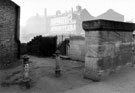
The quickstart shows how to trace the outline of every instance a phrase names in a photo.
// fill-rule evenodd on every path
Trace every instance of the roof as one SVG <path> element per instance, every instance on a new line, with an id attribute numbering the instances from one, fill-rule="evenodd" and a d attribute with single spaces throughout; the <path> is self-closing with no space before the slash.
<path id="1" fill-rule="evenodd" d="M 120 21 L 124 21 L 124 16 L 121 14 L 117 12 L 112 9 L 107 10 L 105 13 L 104 13 L 96 17 L 95 19 L 104 19 L 109 20 Z"/>
<path id="2" fill-rule="evenodd" d="M 20 7 L 19 5 L 14 2 L 15 1 L 10 0 L 11 2 L 12 3 L 17 6 Z"/>
<path id="3" fill-rule="evenodd" d="M 48 16 L 48 18 L 62 17 L 66 16 L 70 14 L 71 14 L 73 19 L 76 19 L 81 18 L 83 20 L 87 20 L 94 19 L 94 15 L 93 17 L 86 9 L 81 9 L 81 11 L 71 11 L 59 14 L 59 15 Z"/>
<path id="4" fill-rule="evenodd" d="M 80 11 L 80 16 L 83 21 L 90 20 L 94 19 L 94 15 L 93 17 L 86 9 L 82 9 L 82 11 Z"/>
<path id="5" fill-rule="evenodd" d="M 0 0 L 0 3 L 3 4 L 8 3 L 18 7 L 21 7 L 13 1 L 11 0 Z"/>

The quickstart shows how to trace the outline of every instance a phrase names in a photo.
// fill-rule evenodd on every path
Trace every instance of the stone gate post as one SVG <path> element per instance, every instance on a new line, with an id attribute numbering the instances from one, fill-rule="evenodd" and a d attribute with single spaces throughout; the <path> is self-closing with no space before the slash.
<path id="1" fill-rule="evenodd" d="M 86 47 L 85 64 L 84 77 L 87 78 L 94 80 L 100 80 L 102 76 L 103 75 L 107 74 L 107 73 L 115 70 L 119 68 L 120 67 L 122 67 L 129 63 L 133 63 L 131 62 L 132 56 L 132 35 L 133 31 L 135 28 L 135 24 L 131 23 L 120 22 L 116 21 L 102 20 L 94 20 L 90 21 L 84 21 L 83 24 L 83 28 L 85 31 L 85 39 Z"/>

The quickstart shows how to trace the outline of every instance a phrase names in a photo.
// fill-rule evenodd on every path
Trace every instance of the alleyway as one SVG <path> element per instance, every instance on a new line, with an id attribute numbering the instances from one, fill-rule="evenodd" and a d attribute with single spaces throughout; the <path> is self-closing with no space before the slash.
<path id="1" fill-rule="evenodd" d="M 121 70 L 117 72 L 112 74 L 111 76 L 107 77 L 103 80 L 100 82 L 92 82 L 92 81 L 87 79 L 83 79 L 83 73 L 84 63 L 68 60 L 62 60 L 61 63 L 62 75 L 60 78 L 56 78 L 54 73 L 55 65 L 55 59 L 51 58 L 42 58 L 31 56 L 30 57 L 30 61 L 32 61 L 31 66 L 31 73 L 30 75 L 32 79 L 33 80 L 31 89 L 27 90 L 19 87 L 18 85 L 14 85 L 7 87 L 0 87 L 0 93 L 64 93 L 62 92 L 69 93 L 134 93 L 135 89 L 135 67 L 129 67 L 122 69 Z M 6 72 L 11 73 L 16 72 L 21 70 L 20 66 L 16 68 L 11 70 L 5 71 L 6 74 Z M 11 72 L 8 72 L 9 71 Z"/>

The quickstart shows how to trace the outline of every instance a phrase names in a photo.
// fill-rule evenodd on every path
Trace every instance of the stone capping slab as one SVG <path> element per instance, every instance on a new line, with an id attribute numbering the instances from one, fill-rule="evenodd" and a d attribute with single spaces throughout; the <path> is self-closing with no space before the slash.
<path id="1" fill-rule="evenodd" d="M 84 30 L 87 31 L 91 31 L 95 30 L 106 31 L 104 30 L 111 31 L 123 31 L 121 32 L 125 31 L 123 32 L 127 31 L 132 32 L 134 29 L 135 31 L 135 24 L 134 23 L 130 23 L 117 21 L 106 20 L 102 19 L 97 19 L 99 20 L 95 20 L 83 21 L 82 25 Z"/>

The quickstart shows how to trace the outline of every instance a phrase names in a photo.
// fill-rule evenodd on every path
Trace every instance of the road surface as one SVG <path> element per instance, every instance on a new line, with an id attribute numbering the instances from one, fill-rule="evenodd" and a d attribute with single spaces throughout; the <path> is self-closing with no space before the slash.
<path id="1" fill-rule="evenodd" d="M 54 73 L 55 69 L 55 59 L 49 58 L 45 58 L 30 56 L 30 60 L 32 61 L 31 66 L 31 74 L 30 74 L 33 81 L 31 89 L 28 89 L 30 90 L 20 88 L 18 85 L 14 85 L 7 87 L 0 87 L 0 93 L 134 93 L 135 91 L 135 67 L 127 67 L 120 70 L 116 72 L 105 78 L 100 82 L 92 82 L 91 80 L 85 79 L 84 80 L 83 75 L 84 63 L 82 63 L 70 60 L 62 60 L 61 63 L 62 75 L 60 78 L 56 78 Z M 21 66 L 16 68 L 5 71 L 3 71 L 5 75 L 5 73 L 11 73 L 16 71 L 21 70 Z"/>

